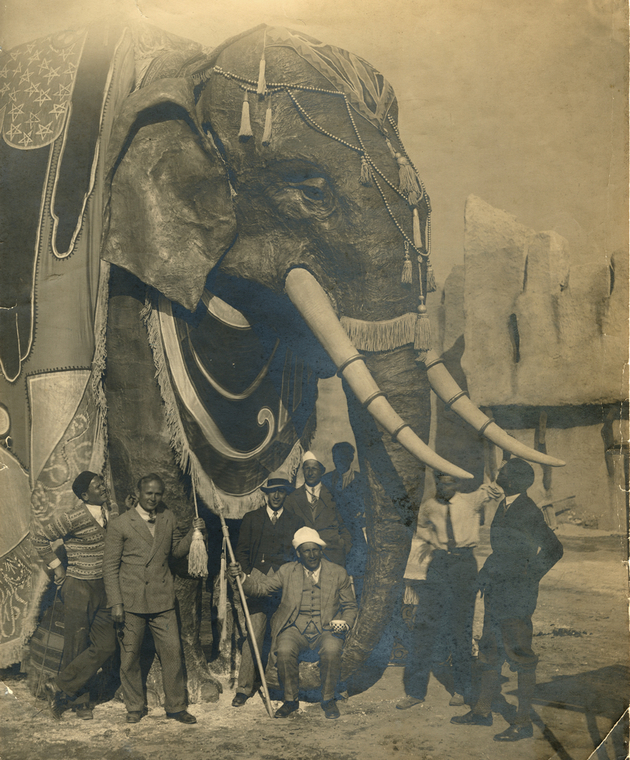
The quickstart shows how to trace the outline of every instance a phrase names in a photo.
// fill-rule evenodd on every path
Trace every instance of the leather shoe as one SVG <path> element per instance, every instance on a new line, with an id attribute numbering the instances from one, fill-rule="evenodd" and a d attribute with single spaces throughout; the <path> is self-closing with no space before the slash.
<path id="1" fill-rule="evenodd" d="M 407 695 L 401 700 L 396 704 L 396 709 L 401 710 L 405 710 L 410 708 L 418 704 L 422 704 L 424 701 L 424 699 L 419 699 L 409 695 Z"/>
<path id="2" fill-rule="evenodd" d="M 463 695 L 459 693 L 455 692 L 451 697 L 449 702 L 449 706 L 463 706 L 465 703 L 465 699 Z"/>
<path id="3" fill-rule="evenodd" d="M 84 707 L 80 708 L 74 708 L 74 711 L 78 718 L 82 720 L 92 720 L 94 716 L 93 715 L 93 710 L 89 707 Z"/>
<path id="4" fill-rule="evenodd" d="M 494 741 L 499 742 L 512 742 L 533 737 L 533 728 L 532 724 L 527 724 L 525 725 L 510 725 L 507 729 L 493 737 Z"/>
<path id="5" fill-rule="evenodd" d="M 245 693 L 237 692 L 233 699 L 231 703 L 233 707 L 240 707 L 245 705 L 249 697 Z"/>
<path id="6" fill-rule="evenodd" d="M 284 718 L 288 717 L 291 713 L 296 712 L 299 708 L 299 701 L 285 701 L 281 706 L 276 712 L 274 718 Z"/>
<path id="7" fill-rule="evenodd" d="M 43 688 L 44 694 L 48 702 L 48 704 L 52 717 L 56 720 L 61 720 L 63 712 L 67 709 L 68 706 L 65 698 L 63 692 L 59 690 L 55 682 L 51 679 L 44 683 Z"/>
<path id="8" fill-rule="evenodd" d="M 192 715 L 185 710 L 174 713 L 166 713 L 166 718 L 173 719 L 179 722 L 190 725 L 197 723 L 197 719 Z"/>
<path id="9" fill-rule="evenodd" d="M 463 715 L 451 717 L 451 723 L 455 724 L 466 725 L 493 726 L 493 717 L 491 713 L 488 715 L 481 715 L 471 711 Z"/>
<path id="10" fill-rule="evenodd" d="M 324 711 L 326 718 L 331 719 L 336 719 L 340 717 L 340 713 L 336 703 L 335 699 L 330 699 L 332 700 L 322 701 L 321 706 Z"/>
<path id="11" fill-rule="evenodd" d="M 126 716 L 126 722 L 132 724 L 139 723 L 143 716 L 143 713 L 140 711 L 129 711 Z"/>

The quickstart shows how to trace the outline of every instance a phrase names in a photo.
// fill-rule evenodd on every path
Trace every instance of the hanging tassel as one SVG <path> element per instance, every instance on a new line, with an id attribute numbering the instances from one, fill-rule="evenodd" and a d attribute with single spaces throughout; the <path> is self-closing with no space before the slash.
<path id="1" fill-rule="evenodd" d="M 265 57 L 263 51 L 263 55 L 261 58 L 259 66 L 259 72 L 257 88 L 257 93 L 261 100 L 265 96 L 267 91 L 265 75 L 266 65 Z"/>
<path id="2" fill-rule="evenodd" d="M 262 141 L 262 145 L 266 147 L 270 145 L 271 141 L 272 133 L 272 113 L 271 104 L 267 108 L 266 112 L 264 130 Z"/>
<path id="3" fill-rule="evenodd" d="M 408 159 L 400 153 L 396 153 L 396 158 L 399 170 L 399 190 L 407 196 L 410 205 L 415 206 L 419 201 L 422 195 L 422 189 L 415 171 Z"/>
<path id="4" fill-rule="evenodd" d="M 238 137 L 242 141 L 246 141 L 253 136 L 250 119 L 250 111 L 247 91 L 245 91 L 242 109 L 240 128 Z"/>
<path id="5" fill-rule="evenodd" d="M 199 529 L 195 528 L 193 532 L 188 558 L 188 574 L 194 577 L 204 578 L 208 576 L 208 556 L 203 535 Z M 196 490 L 193 482 L 193 495 L 195 507 L 195 516 L 198 517 L 198 510 L 196 494 Z"/>
<path id="6" fill-rule="evenodd" d="M 372 183 L 372 179 L 370 166 L 364 154 L 362 154 L 361 159 L 361 170 L 360 181 L 363 186 L 370 186 Z"/>
<path id="7" fill-rule="evenodd" d="M 437 289 L 434 272 L 431 263 L 427 258 L 426 279 L 426 292 L 428 293 L 437 291 Z"/>
<path id="8" fill-rule="evenodd" d="M 413 242 L 414 246 L 418 249 L 422 248 L 422 240 L 420 228 L 420 223 L 418 209 L 414 207 L 413 210 Z"/>
<path id="9" fill-rule="evenodd" d="M 409 254 L 409 243 L 405 240 L 405 256 L 401 278 L 401 282 L 404 284 L 412 284 L 412 276 L 413 272 L 412 267 L 412 263 Z"/>
<path id="10" fill-rule="evenodd" d="M 431 349 L 431 328 L 424 297 L 420 295 L 419 304 L 417 308 L 418 314 L 415 327 L 414 342 L 414 350 L 419 353 L 418 361 L 424 361 L 426 357 L 426 353 Z"/>

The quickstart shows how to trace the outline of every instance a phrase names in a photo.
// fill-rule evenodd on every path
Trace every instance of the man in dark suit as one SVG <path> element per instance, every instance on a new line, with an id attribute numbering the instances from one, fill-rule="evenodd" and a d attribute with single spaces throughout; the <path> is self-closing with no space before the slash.
<path id="1" fill-rule="evenodd" d="M 296 532 L 292 542 L 300 561 L 285 564 L 271 577 L 258 574 L 245 577 L 243 583 L 244 592 L 251 596 L 264 596 L 282 589 L 280 606 L 272 618 L 272 652 L 276 657 L 279 676 L 284 692 L 284 701 L 274 717 L 283 718 L 299 709 L 298 693 L 299 687 L 298 655 L 305 649 L 318 651 L 320 660 L 321 704 L 327 718 L 334 719 L 340 717 L 334 696 L 340 673 L 343 634 L 353 626 L 357 613 L 357 605 L 348 575 L 344 569 L 321 557 L 325 543 L 314 529 L 303 527 Z M 230 574 L 233 578 L 241 572 L 240 564 L 230 565 Z"/>
<path id="2" fill-rule="evenodd" d="M 514 723 L 502 732 L 494 736 L 494 741 L 511 742 L 534 736 L 530 713 L 536 680 L 535 674 L 538 658 L 532 650 L 532 616 L 536 607 L 540 580 L 563 555 L 562 545 L 545 521 L 542 513 L 525 492 L 534 483 L 534 471 L 528 463 L 519 459 L 510 459 L 502 467 L 495 482 L 504 494 L 493 519 L 490 534 L 492 553 L 487 559 L 478 577 L 479 587 L 484 598 L 484 620 L 479 659 L 482 669 L 481 693 L 470 713 L 450 719 L 455 724 L 491 726 L 493 721 L 491 709 L 492 701 L 499 692 L 499 678 L 502 665 L 506 659 L 518 673 L 518 708 Z"/>
<path id="3" fill-rule="evenodd" d="M 138 723 L 146 712 L 140 664 L 140 652 L 146 625 L 150 627 L 161 664 L 167 717 L 188 724 L 196 723 L 196 718 L 187 712 L 180 637 L 175 609 L 175 595 L 172 575 L 168 565 L 169 556 L 182 557 L 188 553 L 194 528 L 205 529 L 202 518 L 193 518 L 193 525 L 185 536 L 178 528 L 174 515 L 163 504 L 164 483 L 158 475 L 150 474 L 139 480 L 137 500 L 131 497 L 129 510 L 110 525 L 106 536 L 103 563 L 103 578 L 113 620 L 119 624 L 124 623 L 123 638 L 121 644 L 121 679 L 128 723 Z"/>
<path id="4" fill-rule="evenodd" d="M 273 576 L 284 563 L 294 560 L 295 556 L 292 541 L 294 534 L 304 523 L 300 517 L 284 508 L 285 499 L 294 489 L 290 482 L 283 478 L 274 477 L 267 480 L 266 484 L 261 487 L 267 498 L 267 505 L 245 515 L 241 523 L 235 557 L 247 575 L 255 571 L 267 576 Z M 255 692 L 256 667 L 249 635 L 242 648 L 242 655 L 236 694 L 232 702 L 233 707 L 242 707 Z M 252 599 L 248 606 L 258 649 L 261 653 L 268 620 L 276 610 L 280 601 L 278 595 L 261 599 Z"/>
<path id="5" fill-rule="evenodd" d="M 330 492 L 321 482 L 325 469 L 312 452 L 308 451 L 303 456 L 303 471 L 305 483 L 288 497 L 285 503 L 286 508 L 302 518 L 304 525 L 318 532 L 326 546 L 325 557 L 330 561 L 345 568 L 345 559 L 352 546 L 351 536 L 338 511 L 334 500 Z"/>

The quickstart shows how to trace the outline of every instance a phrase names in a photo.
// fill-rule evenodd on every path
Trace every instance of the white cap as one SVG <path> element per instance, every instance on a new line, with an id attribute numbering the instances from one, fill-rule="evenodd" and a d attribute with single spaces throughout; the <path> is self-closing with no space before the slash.
<path id="1" fill-rule="evenodd" d="M 293 547 L 296 549 L 301 545 L 305 543 L 315 543 L 325 547 L 327 543 L 321 539 L 317 531 L 308 527 L 301 527 L 294 535 L 292 542 Z"/>
<path id="2" fill-rule="evenodd" d="M 309 451 L 305 452 L 302 458 L 302 462 L 303 464 L 307 462 L 308 461 L 313 461 L 317 462 L 320 466 L 321 467 L 325 469 L 325 466 L 318 460 L 316 456 L 313 452 L 309 450 Z"/>

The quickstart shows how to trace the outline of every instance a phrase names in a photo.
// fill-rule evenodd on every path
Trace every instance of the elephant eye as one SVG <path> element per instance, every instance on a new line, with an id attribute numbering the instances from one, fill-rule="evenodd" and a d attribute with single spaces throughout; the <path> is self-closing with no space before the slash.
<path id="1" fill-rule="evenodd" d="M 326 181 L 322 178 L 314 178 L 299 184 L 299 188 L 305 197 L 310 200 L 320 202 L 324 202 L 326 195 Z"/>
<path id="2" fill-rule="evenodd" d="M 277 183 L 272 194 L 285 217 L 303 220 L 317 218 L 324 219 L 329 217 L 333 212 L 336 206 L 334 192 L 328 179 L 320 174 L 314 167 L 290 166 L 282 165 L 276 176 Z"/>

